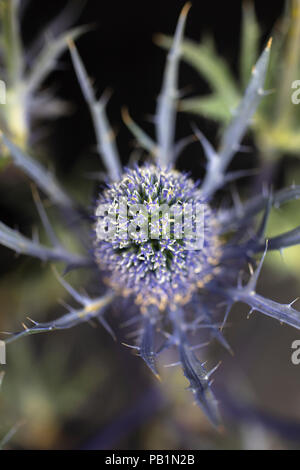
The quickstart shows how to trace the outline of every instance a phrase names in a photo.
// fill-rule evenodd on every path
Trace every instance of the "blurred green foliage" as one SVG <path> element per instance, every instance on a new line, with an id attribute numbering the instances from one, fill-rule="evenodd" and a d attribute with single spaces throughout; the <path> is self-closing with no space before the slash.
<path id="1" fill-rule="evenodd" d="M 270 65 L 267 78 L 267 90 L 271 93 L 262 102 L 252 123 L 253 137 L 261 155 L 261 160 L 273 160 L 281 158 L 283 153 L 299 154 L 300 146 L 300 136 L 298 130 L 300 115 L 300 107 L 293 104 L 291 100 L 292 84 L 300 75 L 300 56 L 299 52 L 300 34 L 300 0 L 292 0 L 287 2 L 284 17 L 274 26 Z M 212 37 L 207 37 L 199 43 L 191 40 L 185 40 L 183 46 L 183 59 L 194 68 L 207 82 L 212 92 L 208 95 L 183 99 L 180 104 L 180 110 L 213 119 L 224 126 L 231 118 L 234 110 L 241 98 L 250 76 L 251 70 L 256 61 L 259 54 L 262 33 L 256 17 L 253 3 L 249 0 L 243 3 L 239 63 L 239 76 L 238 81 L 226 62 L 218 53 Z M 160 44 L 169 48 L 171 39 L 161 35 Z"/>
<path id="2" fill-rule="evenodd" d="M 33 123 L 45 119 L 52 119 L 68 111 L 68 104 L 62 100 L 55 97 L 52 91 L 46 89 L 42 90 L 41 86 L 50 73 L 56 69 L 59 56 L 66 50 L 67 46 L 66 38 L 75 38 L 84 32 L 83 28 L 78 27 L 62 33 L 59 28 L 63 25 L 68 24 L 77 15 L 77 11 L 80 6 L 81 2 L 76 2 L 72 7 L 73 11 L 68 7 L 54 20 L 44 28 L 40 37 L 36 37 L 30 45 L 25 47 L 22 40 L 21 31 L 21 24 L 24 7 L 19 0 L 0 0 L 0 18 L 1 30 L 0 37 L 1 71 L 0 79 L 4 81 L 6 90 L 5 104 L 0 105 L 0 127 L 13 141 L 23 149 L 27 148 L 33 135 Z M 4 149 L 0 161 L 0 170 L 6 163 L 3 155 Z"/>

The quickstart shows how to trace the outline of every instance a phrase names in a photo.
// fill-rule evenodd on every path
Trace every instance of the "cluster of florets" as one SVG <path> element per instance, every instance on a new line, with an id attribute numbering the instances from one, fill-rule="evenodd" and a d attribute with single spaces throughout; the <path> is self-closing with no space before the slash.
<path id="1" fill-rule="evenodd" d="M 169 304 L 183 304 L 187 302 L 196 288 L 203 285 L 210 278 L 219 258 L 219 244 L 216 234 L 216 222 L 212 211 L 204 200 L 198 186 L 187 175 L 174 170 L 164 170 L 152 165 L 147 165 L 127 170 L 119 181 L 110 185 L 99 197 L 96 212 L 96 232 L 95 249 L 96 259 L 101 269 L 107 272 L 109 283 L 123 295 L 135 294 L 136 303 L 143 308 L 153 304 L 162 310 Z"/>

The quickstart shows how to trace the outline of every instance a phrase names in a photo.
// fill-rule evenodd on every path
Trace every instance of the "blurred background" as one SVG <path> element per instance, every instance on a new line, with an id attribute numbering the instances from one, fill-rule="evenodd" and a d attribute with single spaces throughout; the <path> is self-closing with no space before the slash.
<path id="1" fill-rule="evenodd" d="M 242 305 L 234 306 L 225 335 L 234 351 L 233 357 L 214 343 L 202 353 L 213 365 L 221 359 L 222 363 L 215 376 L 214 390 L 219 401 L 225 426 L 221 433 L 213 429 L 186 390 L 187 383 L 180 370 L 162 367 L 173 358 L 164 356 L 160 369 L 163 383 L 158 383 L 143 363 L 121 344 L 128 332 L 121 325 L 127 306 L 121 302 L 110 311 L 109 320 L 119 339 L 115 343 L 104 329 L 86 324 L 70 330 L 25 338 L 7 347 L 7 365 L 0 368 L 6 373 L 0 390 L 0 439 L 5 438 L 5 449 L 277 449 L 300 448 L 300 367 L 291 363 L 291 343 L 300 337 L 297 331 L 255 313 L 247 321 L 247 309 Z M 185 45 L 180 81 L 183 99 L 178 124 L 178 137 L 191 134 L 190 122 L 195 122 L 211 142 L 217 143 L 219 134 L 242 93 L 251 67 L 268 38 L 273 35 L 273 49 L 268 86 L 275 89 L 259 110 L 257 118 L 245 140 L 252 150 L 236 157 L 232 167 L 259 169 L 256 174 L 239 182 L 221 195 L 218 203 L 232 204 L 232 193 L 240 192 L 241 198 L 257 194 L 265 181 L 277 189 L 293 183 L 300 184 L 300 153 L 299 130 L 300 106 L 290 104 L 291 82 L 300 78 L 300 6 L 298 1 L 208 2 L 193 0 L 185 35 L 194 41 Z M 34 67 L 36 38 L 41 37 L 50 43 L 58 33 L 55 26 L 47 27 L 67 4 L 67 13 L 60 25 L 63 31 L 73 25 L 90 25 L 91 29 L 75 41 L 99 96 L 108 86 L 113 92 L 108 108 L 108 114 L 116 135 L 123 163 L 138 157 L 133 138 L 122 122 L 120 108 L 126 104 L 134 120 L 153 136 L 152 117 L 161 83 L 166 51 L 154 43 L 154 33 L 172 34 L 184 1 L 176 0 L 126 1 L 60 1 L 45 2 L 20 0 L 18 15 L 24 52 L 29 51 L 26 61 L 27 73 Z M 1 110 L 1 123 L 20 145 L 57 174 L 64 186 L 91 212 L 99 186 L 99 175 L 104 170 L 96 151 L 92 124 L 72 67 L 68 51 L 64 51 L 36 90 L 52 90 L 57 104 L 45 108 L 46 112 L 33 113 L 28 127 L 22 123 L 22 102 L 16 98 L 10 111 Z M 71 302 L 63 288 L 58 284 L 48 264 L 23 256 L 17 257 L 9 250 L 0 246 L 0 331 L 17 331 L 27 315 L 42 322 L 57 317 L 65 311 L 58 301 L 62 299 Z M 40 228 L 39 218 L 33 204 L 29 180 L 3 155 L 0 172 L 0 220 L 29 236 L 33 227 Z M 300 292 L 300 252 L 298 247 L 285 250 L 283 259 L 278 252 L 267 256 L 258 291 L 280 302 L 291 302 Z M 274 235 L 300 224 L 299 202 L 295 201 L 272 212 L 267 234 Z M 191 170 L 193 177 L 202 177 L 204 160 L 201 147 L 195 143 L 186 149 L 178 161 L 179 169 Z M 68 274 L 69 283 L 96 295 L 99 281 L 97 274 L 81 270 Z M 75 249 L 80 249 L 72 227 L 66 225 L 49 205 L 49 216 L 61 239 Z M 5 12 L 10 0 L 1 0 L 1 63 L 7 46 L 3 33 L 7 19 Z M 17 95 L 13 78 L 8 91 Z M 87 234 L 86 246 L 91 242 Z"/>

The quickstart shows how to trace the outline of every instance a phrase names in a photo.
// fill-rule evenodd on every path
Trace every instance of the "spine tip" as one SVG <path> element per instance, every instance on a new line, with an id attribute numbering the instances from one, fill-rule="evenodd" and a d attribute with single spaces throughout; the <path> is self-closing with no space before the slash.
<path id="1" fill-rule="evenodd" d="M 132 122 L 131 118 L 129 114 L 128 108 L 125 106 L 123 106 L 121 110 L 121 115 L 123 120 L 125 124 L 128 124 Z"/>
<path id="2" fill-rule="evenodd" d="M 75 45 L 73 39 L 70 37 L 68 37 L 67 40 L 68 47 L 71 49 L 75 48 Z"/>
<path id="3" fill-rule="evenodd" d="M 270 49 L 272 44 L 273 39 L 271 36 L 270 39 L 268 41 L 266 48 L 268 51 Z"/>

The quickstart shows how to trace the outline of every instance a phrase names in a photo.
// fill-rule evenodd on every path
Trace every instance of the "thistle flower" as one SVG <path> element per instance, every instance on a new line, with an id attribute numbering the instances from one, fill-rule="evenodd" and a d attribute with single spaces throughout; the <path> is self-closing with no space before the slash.
<path id="1" fill-rule="evenodd" d="M 106 230 L 106 217 L 102 215 L 97 223 L 95 250 L 96 259 L 100 268 L 108 272 L 110 284 L 122 294 L 133 294 L 137 304 L 141 305 L 145 313 L 150 305 L 156 305 L 161 311 L 165 310 L 168 304 L 173 306 L 187 303 L 198 286 L 209 279 L 217 262 L 217 252 L 218 240 L 216 234 L 216 221 L 208 204 L 203 201 L 202 193 L 194 182 L 185 175 L 174 170 L 163 170 L 153 164 L 127 170 L 118 182 L 114 183 L 100 195 L 97 205 L 96 215 L 106 208 L 112 219 L 110 234 Z M 184 215 L 184 228 L 181 224 Z"/>
<path id="2" fill-rule="evenodd" d="M 300 314 L 291 304 L 281 304 L 256 293 L 256 286 L 267 250 L 279 250 L 300 243 L 300 227 L 266 241 L 265 232 L 266 223 L 273 204 L 277 207 L 287 201 L 300 198 L 300 186 L 295 186 L 270 194 L 259 194 L 246 202 L 242 207 L 216 211 L 214 207 L 214 194 L 229 182 L 245 174 L 241 172 L 229 173 L 227 169 L 264 94 L 264 85 L 271 45 L 269 41 L 253 69 L 250 82 L 231 122 L 222 135 L 220 146 L 217 151 L 197 128 L 194 131 L 204 150 L 207 160 L 205 178 L 196 184 L 188 175 L 175 170 L 176 159 L 183 143 L 174 143 L 177 102 L 177 78 L 185 21 L 191 4 L 186 4 L 181 13 L 168 59 L 155 119 L 157 142 L 147 135 L 130 117 L 127 111 L 122 112 L 125 122 L 140 144 L 149 153 L 149 163 L 122 170 L 117 148 L 105 112 L 106 94 L 97 102 L 86 71 L 73 42 L 69 40 L 70 51 L 77 76 L 91 113 L 99 152 L 107 169 L 108 183 L 100 192 L 95 210 L 94 231 L 94 256 L 109 286 L 106 294 L 93 299 L 76 291 L 55 271 L 56 277 L 80 306 L 76 308 L 70 307 L 68 312 L 56 320 L 46 323 L 33 322 L 33 326 L 24 325 L 24 330 L 9 337 L 7 343 L 26 335 L 58 329 L 66 329 L 96 317 L 112 335 L 112 330 L 104 315 L 109 306 L 121 296 L 129 294 L 131 303 L 140 306 L 140 314 L 130 320 L 140 324 L 137 342 L 130 346 L 140 355 L 154 374 L 158 376 L 156 360 L 168 348 L 178 349 L 178 360 L 196 401 L 213 424 L 217 426 L 221 420 L 212 387 L 212 376 L 218 366 L 208 370 L 195 351 L 202 345 L 195 343 L 195 334 L 199 328 L 206 329 L 209 339 L 216 338 L 227 350 L 231 350 L 219 326 L 225 326 L 232 304 L 242 302 L 250 306 L 250 312 L 255 310 L 296 328 L 300 329 Z M 68 269 L 88 264 L 93 261 L 87 256 L 71 253 L 58 242 L 41 202 L 36 196 L 36 205 L 52 245 L 48 247 L 29 239 L 4 224 L 0 224 L 0 242 L 8 248 L 46 260 L 63 261 Z M 50 199 L 65 210 L 76 211 L 76 206 L 51 175 L 4 136 L 3 140 L 15 160 Z M 180 231 L 179 215 L 186 206 L 190 209 L 185 231 Z M 152 209 L 165 205 L 171 215 L 170 232 L 164 211 L 158 211 L 156 218 L 152 219 Z M 254 228 L 255 216 L 263 211 L 262 221 L 254 234 L 247 229 Z M 192 210 L 201 205 L 202 213 L 199 226 Z M 257 253 L 263 253 L 257 266 L 255 257 Z M 192 249 L 194 238 L 202 243 Z M 241 274 L 248 277 L 246 283 L 241 282 Z"/>

